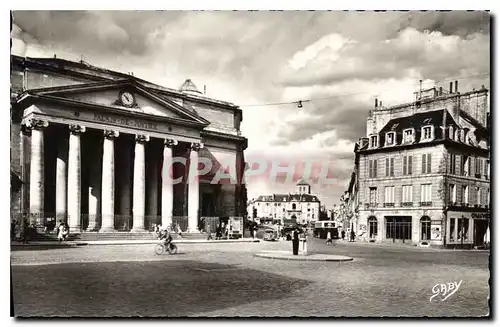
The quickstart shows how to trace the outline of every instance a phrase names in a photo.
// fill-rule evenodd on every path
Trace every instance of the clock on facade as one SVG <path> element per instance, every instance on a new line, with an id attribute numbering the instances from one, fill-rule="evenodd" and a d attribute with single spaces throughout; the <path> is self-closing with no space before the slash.
<path id="1" fill-rule="evenodd" d="M 135 105 L 135 98 L 133 94 L 125 91 L 126 92 L 121 92 L 119 96 L 119 99 L 122 104 L 127 107 L 131 107 Z"/>

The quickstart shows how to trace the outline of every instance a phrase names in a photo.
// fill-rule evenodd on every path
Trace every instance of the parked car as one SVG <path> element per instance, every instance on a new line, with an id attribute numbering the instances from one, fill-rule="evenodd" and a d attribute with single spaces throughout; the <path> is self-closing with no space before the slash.
<path id="1" fill-rule="evenodd" d="M 266 230 L 263 239 L 266 241 L 276 241 L 278 237 L 277 234 L 278 233 L 274 230 Z"/>

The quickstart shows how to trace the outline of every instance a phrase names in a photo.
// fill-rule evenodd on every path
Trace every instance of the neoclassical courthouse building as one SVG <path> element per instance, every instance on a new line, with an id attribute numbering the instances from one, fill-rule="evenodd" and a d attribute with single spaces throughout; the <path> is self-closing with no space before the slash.
<path id="1" fill-rule="evenodd" d="M 157 222 L 163 225 L 178 224 L 183 230 L 196 231 L 200 217 L 244 216 L 246 209 L 246 189 L 240 182 L 244 167 L 244 151 L 247 146 L 247 139 L 241 135 L 242 110 L 233 104 L 209 98 L 200 92 L 189 79 L 177 90 L 162 87 L 133 76 L 93 66 L 85 62 L 74 62 L 56 58 L 27 58 L 11 55 L 11 175 L 23 182 L 20 191 L 11 193 L 11 213 L 18 219 L 24 214 L 41 225 L 48 220 L 67 220 L 72 232 L 87 231 L 144 231 Z M 208 158 L 213 164 L 212 170 L 201 178 L 189 178 L 189 168 L 199 164 L 200 158 Z M 238 178 L 236 182 L 210 182 L 219 169 L 233 170 Z M 171 168 L 172 178 L 164 178 Z"/>

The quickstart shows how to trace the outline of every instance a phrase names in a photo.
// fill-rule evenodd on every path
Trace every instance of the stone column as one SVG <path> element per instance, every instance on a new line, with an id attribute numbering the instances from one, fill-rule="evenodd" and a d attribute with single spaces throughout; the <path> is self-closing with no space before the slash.
<path id="1" fill-rule="evenodd" d="M 56 223 L 59 224 L 59 221 L 67 221 L 67 205 L 68 201 L 67 196 L 67 171 L 68 149 L 68 139 L 63 136 L 63 138 L 59 139 L 58 145 L 58 149 L 56 163 Z"/>
<path id="2" fill-rule="evenodd" d="M 102 220 L 100 232 L 109 232 L 114 230 L 114 218 L 115 202 L 114 165 L 114 139 L 119 136 L 119 131 L 105 130 L 104 133 L 103 152 L 102 173 L 101 200 L 102 198 L 101 214 Z"/>
<path id="3" fill-rule="evenodd" d="M 34 118 L 29 120 L 26 126 L 31 129 L 31 147 L 30 170 L 30 202 L 29 206 L 30 210 L 30 222 L 34 223 L 37 218 L 41 218 L 44 213 L 44 141 L 43 128 L 47 128 L 49 124 L 47 121 Z"/>
<path id="4" fill-rule="evenodd" d="M 198 232 L 199 201 L 199 176 L 197 176 L 198 170 L 198 166 L 199 158 L 198 154 L 199 150 L 203 148 L 203 143 L 192 143 L 191 146 L 189 166 L 188 185 L 188 232 L 191 233 Z"/>
<path id="5" fill-rule="evenodd" d="M 24 225 L 26 215 L 29 211 L 29 174 L 30 152 L 30 144 L 31 130 L 27 124 L 21 124 L 21 136 L 20 134 L 21 141 L 20 155 L 21 167 L 21 176 L 23 184 L 21 186 L 21 211 L 22 215 L 20 223 L 22 228 Z"/>
<path id="6" fill-rule="evenodd" d="M 174 193 L 173 190 L 173 180 L 174 176 L 173 165 L 173 147 L 178 144 L 177 140 L 171 139 L 165 139 L 163 155 L 162 178 L 162 221 L 162 226 L 172 226 L 173 208 Z M 169 174 L 172 172 L 172 175 Z"/>
<path id="7" fill-rule="evenodd" d="M 131 232 L 141 232 L 145 230 L 144 222 L 145 214 L 145 143 L 149 141 L 149 136 L 145 135 L 136 135 L 134 167 L 133 186 L 133 224 Z"/>
<path id="8" fill-rule="evenodd" d="M 67 208 L 68 214 L 68 224 L 70 229 L 70 233 L 80 232 L 81 228 L 81 151 L 80 136 L 87 129 L 82 125 L 69 124 L 70 133 L 69 142 L 68 167 L 68 204 Z"/>

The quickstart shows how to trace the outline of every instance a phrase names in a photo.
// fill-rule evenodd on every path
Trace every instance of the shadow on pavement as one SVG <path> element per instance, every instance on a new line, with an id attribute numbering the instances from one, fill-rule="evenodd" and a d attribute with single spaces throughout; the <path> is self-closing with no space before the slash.
<path id="1" fill-rule="evenodd" d="M 41 245 L 37 245 L 33 244 L 33 245 L 28 244 L 22 245 L 15 244 L 11 244 L 11 250 L 12 252 L 17 251 L 39 251 L 54 250 L 61 249 L 74 248 L 79 247 L 78 245 L 74 244 L 61 244 Z"/>
<path id="2" fill-rule="evenodd" d="M 151 317 L 183 317 L 248 304 L 256 301 L 273 300 L 291 296 L 293 292 L 312 283 L 306 280 L 288 277 L 247 268 L 236 265 L 226 265 L 186 260 L 113 263 L 72 263 L 42 266 L 14 266 L 12 275 L 15 313 L 17 317 L 49 316 L 70 317 L 132 317 L 136 316 Z"/>

